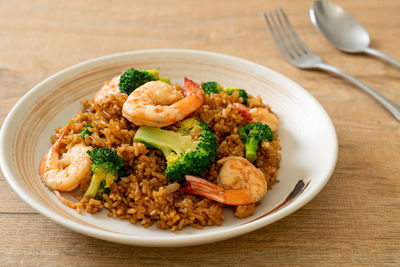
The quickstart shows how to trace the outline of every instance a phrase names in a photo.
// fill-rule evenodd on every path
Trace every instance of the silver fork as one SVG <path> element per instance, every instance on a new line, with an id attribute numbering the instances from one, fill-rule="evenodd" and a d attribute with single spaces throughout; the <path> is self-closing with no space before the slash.
<path id="1" fill-rule="evenodd" d="M 303 42 L 294 30 L 287 17 L 283 9 L 279 7 L 279 11 L 275 9 L 274 12 L 268 12 L 268 14 L 264 12 L 264 17 L 273 38 L 278 47 L 286 59 L 295 66 L 302 69 L 318 69 L 333 73 L 348 80 L 373 97 L 389 111 L 396 119 L 400 121 L 400 107 L 356 78 L 333 66 L 323 62 L 322 58 L 312 52 Z"/>

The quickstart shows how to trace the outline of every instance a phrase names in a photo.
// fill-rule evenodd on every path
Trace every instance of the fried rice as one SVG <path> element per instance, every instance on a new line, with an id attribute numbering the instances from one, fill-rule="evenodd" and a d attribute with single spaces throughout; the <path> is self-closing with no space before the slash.
<path id="1" fill-rule="evenodd" d="M 74 123 L 70 132 L 62 138 L 61 142 L 65 147 L 62 154 L 75 145 L 82 142 L 88 146 L 101 148 L 106 147 L 115 149 L 125 163 L 123 168 L 128 176 L 120 178 L 111 185 L 109 194 L 103 194 L 103 199 L 99 200 L 85 198 L 80 192 L 84 192 L 87 188 L 91 178 L 91 174 L 80 184 L 79 192 L 74 194 L 81 200 L 75 207 L 79 213 L 83 211 L 95 213 L 104 209 L 108 210 L 108 216 L 128 220 L 133 224 L 139 223 L 146 228 L 156 223 L 157 227 L 163 229 L 180 230 L 187 225 L 200 229 L 206 226 L 221 225 L 224 220 L 223 207 L 232 208 L 236 216 L 240 218 L 252 215 L 256 208 L 256 204 L 233 207 L 199 196 L 184 193 L 164 175 L 166 163 L 162 151 L 155 149 L 147 148 L 144 144 L 132 141 L 138 127 L 126 120 L 122 115 L 122 107 L 128 96 L 124 95 L 110 95 L 99 103 L 88 100 L 83 100 L 83 110 L 73 118 Z M 237 93 L 230 95 L 223 92 L 218 94 L 205 95 L 203 106 L 198 110 L 189 116 L 207 123 L 217 139 L 218 148 L 217 160 L 229 156 L 245 156 L 245 147 L 238 134 L 238 127 L 246 125 L 247 121 L 232 104 L 241 102 Z M 281 157 L 279 153 L 281 147 L 276 133 L 272 142 L 264 141 L 260 144 L 254 164 L 264 173 L 269 190 L 278 182 L 277 177 Z M 221 166 L 216 161 L 201 177 L 215 183 Z M 271 111 L 269 106 L 265 105 L 260 97 L 249 96 L 248 103 L 249 108 L 258 107 L 266 108 Z M 92 135 L 86 135 L 84 140 L 78 135 L 84 127 L 89 124 L 94 127 L 88 128 Z M 53 144 L 60 137 L 63 127 L 59 127 L 51 138 Z M 174 131 L 179 128 L 178 123 L 166 128 Z"/>

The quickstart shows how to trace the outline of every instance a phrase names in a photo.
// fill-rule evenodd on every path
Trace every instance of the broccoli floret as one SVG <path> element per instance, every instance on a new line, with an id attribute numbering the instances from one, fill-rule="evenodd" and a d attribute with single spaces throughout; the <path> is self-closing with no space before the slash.
<path id="1" fill-rule="evenodd" d="M 119 84 L 119 88 L 121 92 L 129 95 L 130 94 L 136 89 L 146 83 L 151 81 L 160 80 L 162 81 L 170 84 L 170 81 L 168 77 L 159 77 L 159 70 L 157 69 L 145 70 L 139 70 L 132 68 L 125 72 L 121 75 Z"/>
<path id="2" fill-rule="evenodd" d="M 137 88 L 146 83 L 152 81 L 158 80 L 159 78 L 158 73 L 158 69 L 148 70 L 139 70 L 132 68 L 122 74 L 120 78 L 119 87 L 121 92 L 129 95 L 130 94 Z"/>
<path id="3" fill-rule="evenodd" d="M 90 135 L 88 136 L 92 135 L 92 131 L 91 133 L 88 129 L 89 127 L 92 128 L 93 128 L 93 126 L 89 124 L 87 125 L 82 129 L 80 134 L 77 134 L 83 139 L 85 139 L 85 135 Z"/>
<path id="4" fill-rule="evenodd" d="M 202 84 L 202 88 L 204 92 L 208 95 L 210 95 L 212 93 L 216 94 L 220 93 L 223 89 L 223 87 L 221 85 L 216 82 L 206 82 Z"/>
<path id="5" fill-rule="evenodd" d="M 235 93 L 236 92 L 238 92 L 238 97 L 242 98 L 242 103 L 245 105 L 247 105 L 248 101 L 248 96 L 247 92 L 243 89 L 233 88 L 225 88 L 224 91 L 229 95 L 231 95 Z"/>
<path id="6" fill-rule="evenodd" d="M 233 88 L 224 88 L 219 84 L 216 82 L 215 82 L 211 81 L 213 82 L 206 82 L 202 84 L 202 88 L 204 92 L 208 95 L 212 94 L 210 93 L 218 94 L 222 92 L 226 92 L 229 95 L 231 95 L 235 93 L 236 92 L 238 92 L 238 97 L 242 98 L 242 103 L 245 105 L 247 105 L 248 101 L 248 96 L 247 92 L 243 89 Z"/>
<path id="7" fill-rule="evenodd" d="M 123 159 L 119 157 L 116 151 L 112 149 L 106 148 L 98 148 L 96 147 L 92 150 L 87 151 L 93 164 L 92 163 L 92 168 L 93 176 L 91 180 L 90 184 L 86 192 L 85 191 L 85 196 L 91 198 L 95 197 L 97 193 L 102 182 L 105 183 L 104 187 L 108 189 L 117 177 L 118 172 L 120 168 L 124 163 Z"/>
<path id="8" fill-rule="evenodd" d="M 259 143 L 264 140 L 267 140 L 271 142 L 274 138 L 273 132 L 271 130 L 269 126 L 260 122 L 254 122 L 256 123 L 247 124 L 243 127 L 239 127 L 238 133 L 242 140 L 245 144 L 245 153 L 248 160 L 252 162 L 256 160 L 257 156 L 257 152 Z"/>
<path id="9" fill-rule="evenodd" d="M 180 182 L 184 182 L 184 175 L 190 174 L 193 175 L 200 175 L 205 171 L 215 162 L 218 148 L 216 138 L 209 128 L 206 123 L 201 123 L 194 119 L 187 119 L 182 122 L 180 130 L 177 132 L 151 127 L 143 126 L 138 129 L 134 138 L 134 141 L 142 142 L 162 151 L 167 161 L 165 175 L 173 181 Z M 194 140 L 190 134 L 196 133 L 200 133 L 198 140 Z"/>

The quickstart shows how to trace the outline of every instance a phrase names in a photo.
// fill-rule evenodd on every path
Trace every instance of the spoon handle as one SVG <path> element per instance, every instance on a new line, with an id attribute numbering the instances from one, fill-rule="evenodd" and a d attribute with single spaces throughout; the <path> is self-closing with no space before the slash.
<path id="1" fill-rule="evenodd" d="M 323 62 L 317 64 L 316 67 L 322 70 L 330 72 L 342 77 L 353 83 L 353 84 L 357 86 L 365 92 L 369 94 L 373 97 L 393 115 L 396 119 L 400 121 L 400 106 L 397 105 L 364 83 L 358 79 L 351 75 L 343 71 L 338 68 L 327 64 Z"/>
<path id="2" fill-rule="evenodd" d="M 400 61 L 397 60 L 389 56 L 378 50 L 368 47 L 363 51 L 369 54 L 377 57 L 387 61 L 399 68 L 400 68 Z"/>

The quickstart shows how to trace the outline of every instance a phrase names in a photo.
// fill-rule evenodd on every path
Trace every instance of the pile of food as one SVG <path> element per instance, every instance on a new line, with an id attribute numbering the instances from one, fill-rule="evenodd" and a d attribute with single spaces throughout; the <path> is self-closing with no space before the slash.
<path id="1" fill-rule="evenodd" d="M 68 206 L 82 212 L 96 213 L 106 208 L 110 217 L 118 217 L 148 227 L 155 223 L 162 229 L 180 230 L 187 225 L 200 229 L 205 226 L 221 225 L 224 219 L 223 208 L 231 206 L 236 217 L 243 218 L 253 214 L 257 205 L 277 181 L 280 159 L 277 129 L 280 120 L 260 98 L 249 95 L 245 90 L 236 88 L 224 88 L 216 82 L 205 82 L 198 84 L 185 77 L 183 86 L 171 83 L 168 78 L 159 76 L 159 69 L 141 70 L 132 68 L 107 82 L 92 99 L 83 101 L 83 110 L 63 126 L 55 129 L 56 134 L 51 137 L 52 145 L 41 161 L 39 173 L 43 183 L 57 195 L 58 199 Z M 76 202 L 65 199 L 59 192 L 68 192 L 77 198 Z"/>

